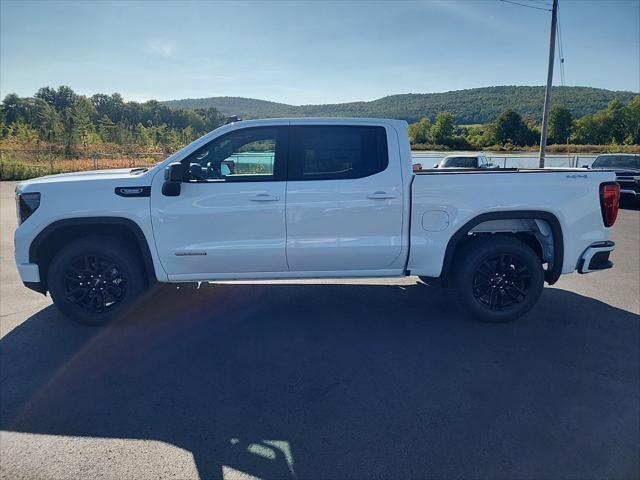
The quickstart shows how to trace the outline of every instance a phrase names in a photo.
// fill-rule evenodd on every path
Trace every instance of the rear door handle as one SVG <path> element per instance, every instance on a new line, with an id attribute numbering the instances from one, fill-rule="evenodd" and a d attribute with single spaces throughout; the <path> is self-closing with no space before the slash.
<path id="1" fill-rule="evenodd" d="M 393 199 L 397 197 L 397 195 L 396 195 L 382 191 L 377 191 L 367 195 L 367 198 L 372 199 Z"/>
<path id="2" fill-rule="evenodd" d="M 267 202 L 278 201 L 279 197 L 272 195 L 264 193 L 263 193 L 253 196 L 255 197 L 250 198 L 251 201 L 260 202 Z"/>

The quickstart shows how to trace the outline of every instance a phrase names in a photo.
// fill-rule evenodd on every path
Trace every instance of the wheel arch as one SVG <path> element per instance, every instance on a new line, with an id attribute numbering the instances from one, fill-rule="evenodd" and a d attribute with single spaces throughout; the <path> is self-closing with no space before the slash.
<path id="1" fill-rule="evenodd" d="M 461 245 L 465 242 L 469 233 L 481 224 L 487 222 L 499 220 L 541 220 L 546 222 L 550 227 L 553 238 L 553 262 L 549 269 L 545 270 L 545 281 L 552 286 L 560 277 L 562 270 L 564 255 L 564 242 L 561 224 L 555 215 L 547 211 L 529 210 L 516 210 L 512 211 L 489 212 L 477 215 L 460 227 L 452 236 L 447 245 L 444 258 L 442 272 L 439 278 L 443 284 L 447 284 L 449 279 L 451 269 L 456 252 Z"/>
<path id="2" fill-rule="evenodd" d="M 46 281 L 48 267 L 55 254 L 67 243 L 87 235 L 96 234 L 106 236 L 114 236 L 129 242 L 137 249 L 143 264 L 147 281 L 150 285 L 156 279 L 155 270 L 149 244 L 140 226 L 132 220 L 124 217 L 81 217 L 55 221 L 43 229 L 32 242 L 29 248 L 29 262 L 38 264 L 40 271 L 40 283 L 38 291 L 45 293 L 48 289 Z"/>

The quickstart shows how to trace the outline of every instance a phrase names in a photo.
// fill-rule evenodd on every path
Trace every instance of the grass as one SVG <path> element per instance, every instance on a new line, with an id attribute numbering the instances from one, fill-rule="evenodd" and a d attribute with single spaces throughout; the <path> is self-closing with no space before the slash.
<path id="1" fill-rule="evenodd" d="M 3 152 L 0 156 L 0 180 L 24 180 L 41 176 L 62 173 L 100 169 L 141 167 L 146 166 L 151 166 L 157 163 L 157 158 L 138 158 L 134 161 L 130 158 L 125 157 L 99 158 L 77 158 L 69 159 L 62 156 L 51 156 L 47 155 L 37 156 L 26 156 L 19 153 Z"/>

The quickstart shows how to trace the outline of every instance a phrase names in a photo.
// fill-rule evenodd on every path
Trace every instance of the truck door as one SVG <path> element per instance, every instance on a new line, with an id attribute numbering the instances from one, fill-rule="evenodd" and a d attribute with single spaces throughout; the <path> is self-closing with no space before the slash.
<path id="1" fill-rule="evenodd" d="M 255 272 L 287 272 L 285 249 L 286 230 L 285 225 L 285 157 L 288 148 L 286 126 L 247 127 L 232 131 L 214 139 L 182 160 L 183 168 L 187 171 L 179 196 L 164 196 L 161 191 L 163 181 L 162 174 L 155 175 L 151 200 L 152 222 L 158 252 L 162 265 L 171 279 L 188 279 L 190 274 L 195 279 L 215 278 L 222 274 L 239 274 Z"/>
<path id="2" fill-rule="evenodd" d="M 398 142 L 394 129 L 376 125 L 369 126 L 299 125 L 290 127 L 290 143 L 288 171 L 286 217 L 287 225 L 287 258 L 290 271 L 312 272 L 382 270 L 393 268 L 402 248 L 403 194 Z"/>

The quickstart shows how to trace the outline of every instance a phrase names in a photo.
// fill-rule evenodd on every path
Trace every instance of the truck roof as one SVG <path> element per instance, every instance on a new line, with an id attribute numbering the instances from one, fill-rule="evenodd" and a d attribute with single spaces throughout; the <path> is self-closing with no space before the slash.
<path id="1" fill-rule="evenodd" d="M 277 124 L 286 123 L 298 123 L 302 124 L 307 123 L 346 124 L 351 123 L 387 123 L 397 125 L 408 126 L 407 121 L 387 118 L 355 117 L 283 117 L 280 118 L 249 119 L 231 123 L 232 124 L 238 123 L 247 124 L 259 124 L 263 125 L 269 123 Z"/>

